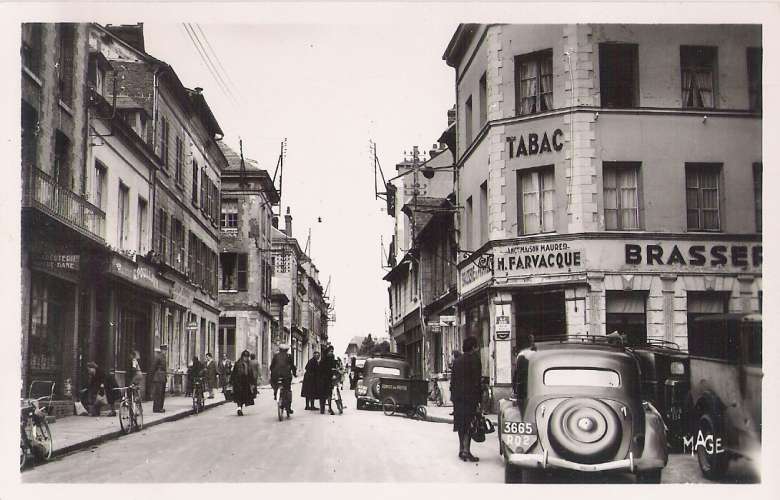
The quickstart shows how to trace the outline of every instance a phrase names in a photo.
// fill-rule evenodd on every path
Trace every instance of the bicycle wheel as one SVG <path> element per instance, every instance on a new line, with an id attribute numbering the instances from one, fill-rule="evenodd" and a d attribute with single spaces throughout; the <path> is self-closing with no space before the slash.
<path id="1" fill-rule="evenodd" d="M 283 420 L 284 406 L 281 397 L 277 405 L 278 413 L 278 420 L 281 421 Z"/>
<path id="2" fill-rule="evenodd" d="M 40 457 L 44 460 L 48 460 L 51 458 L 53 450 L 53 438 L 48 424 L 44 421 L 41 422 L 32 424 L 32 432 L 33 438 L 36 443 L 40 445 L 40 447 L 34 447 L 40 451 Z"/>
<path id="3" fill-rule="evenodd" d="M 382 404 L 383 413 L 387 416 L 391 416 L 395 414 L 396 408 L 396 404 L 393 398 L 386 398 Z"/>
<path id="4" fill-rule="evenodd" d="M 134 418 L 135 430 L 140 431 L 143 427 L 143 408 L 142 403 L 139 398 L 134 400 L 135 407 L 133 412 Z"/>
<path id="5" fill-rule="evenodd" d="M 20 438 L 20 469 L 23 469 L 26 462 L 27 455 L 25 442 L 24 438 Z"/>
<path id="6" fill-rule="evenodd" d="M 132 428 L 131 419 L 131 412 L 128 401 L 126 399 L 121 401 L 118 414 L 119 418 L 120 427 L 123 433 L 126 434 L 130 432 Z"/>
<path id="7" fill-rule="evenodd" d="M 198 401 L 197 390 L 193 390 L 192 401 L 192 405 L 194 414 L 198 414 L 200 410 L 200 406 Z"/>
<path id="8" fill-rule="evenodd" d="M 421 405 L 417 407 L 415 412 L 415 416 L 419 417 L 421 420 L 425 420 L 427 416 L 427 407 Z"/>

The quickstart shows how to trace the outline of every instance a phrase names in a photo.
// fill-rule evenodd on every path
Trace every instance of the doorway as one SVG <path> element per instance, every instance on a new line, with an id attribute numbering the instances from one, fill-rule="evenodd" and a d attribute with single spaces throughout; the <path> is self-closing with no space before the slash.
<path id="1" fill-rule="evenodd" d="M 536 291 L 522 292 L 513 296 L 517 335 L 515 339 L 516 347 L 521 348 L 526 347 L 529 335 L 533 335 L 535 340 L 566 335 L 566 327 L 565 298 L 563 290 L 554 290 L 550 291 Z"/>

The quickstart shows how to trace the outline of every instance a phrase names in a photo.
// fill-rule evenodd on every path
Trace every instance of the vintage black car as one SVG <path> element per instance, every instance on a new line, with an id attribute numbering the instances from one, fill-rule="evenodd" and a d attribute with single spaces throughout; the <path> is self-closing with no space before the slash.
<path id="1" fill-rule="evenodd" d="M 653 404 L 663 417 L 667 428 L 667 436 L 670 446 L 675 450 L 681 450 L 688 425 L 688 398 L 690 369 L 688 354 L 680 348 L 678 344 L 667 341 L 653 339 L 630 347 L 640 363 L 641 377 L 641 393 L 642 399 Z"/>
<path id="2" fill-rule="evenodd" d="M 410 375 L 410 366 L 403 356 L 392 353 L 384 353 L 367 358 L 361 368 L 357 366 L 357 361 L 353 358 L 352 370 L 356 377 L 355 395 L 357 400 L 357 409 L 364 409 L 369 406 L 382 407 L 380 378 L 393 379 L 408 379 Z"/>
<path id="3" fill-rule="evenodd" d="M 762 325 L 761 314 L 715 314 L 697 318 L 689 324 L 690 380 L 691 416 L 690 433 L 684 444 L 685 452 L 696 453 L 703 476 L 712 479 L 720 479 L 725 475 L 730 461 L 737 458 L 746 458 L 750 463 L 757 465 L 761 452 L 762 418 Z"/>
<path id="4" fill-rule="evenodd" d="M 609 471 L 621 471 L 635 474 L 638 482 L 658 483 L 668 458 L 665 429 L 662 417 L 652 404 L 641 399 L 639 365 L 636 357 L 621 343 L 605 337 L 570 337 L 538 342 L 518 354 L 514 382 L 515 398 L 501 400 L 499 407 L 499 446 L 505 462 L 505 479 L 507 483 L 536 482 L 547 472 L 572 471 L 587 474 Z"/>

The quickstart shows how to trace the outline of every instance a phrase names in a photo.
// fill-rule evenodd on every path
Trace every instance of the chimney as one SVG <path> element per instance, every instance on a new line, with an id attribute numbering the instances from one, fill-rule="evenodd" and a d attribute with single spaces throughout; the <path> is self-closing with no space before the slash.
<path id="1" fill-rule="evenodd" d="M 288 237 L 292 237 L 292 217 L 290 211 L 290 207 L 288 206 L 286 211 L 285 218 L 285 233 Z"/>
<path id="2" fill-rule="evenodd" d="M 145 48 L 143 28 L 143 23 L 138 23 L 134 25 L 114 25 L 108 24 L 105 27 L 109 32 L 137 50 L 145 53 Z"/>
<path id="3" fill-rule="evenodd" d="M 453 124 L 456 120 L 456 108 L 454 105 L 453 108 L 447 111 L 447 119 L 448 127 Z"/>
<path id="4" fill-rule="evenodd" d="M 201 94 L 203 90 L 203 88 L 201 87 L 196 87 L 192 90 L 197 94 Z"/>

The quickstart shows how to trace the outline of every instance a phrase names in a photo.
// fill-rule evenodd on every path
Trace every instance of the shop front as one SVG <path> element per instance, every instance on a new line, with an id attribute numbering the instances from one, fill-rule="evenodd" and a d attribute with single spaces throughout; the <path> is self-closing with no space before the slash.
<path id="1" fill-rule="evenodd" d="M 511 387 L 512 361 L 517 352 L 534 340 L 566 335 L 603 335 L 616 331 L 625 336 L 629 343 L 641 343 L 651 338 L 675 342 L 684 350 L 688 344 L 688 325 L 699 315 L 729 312 L 760 312 L 762 245 L 758 238 L 745 235 L 723 235 L 716 240 L 708 236 L 655 234 L 641 240 L 636 234 L 612 235 L 594 233 L 497 242 L 489 246 L 483 253 L 463 262 L 459 267 L 460 297 L 459 310 L 462 335 L 480 338 L 483 368 L 497 387 Z"/>

